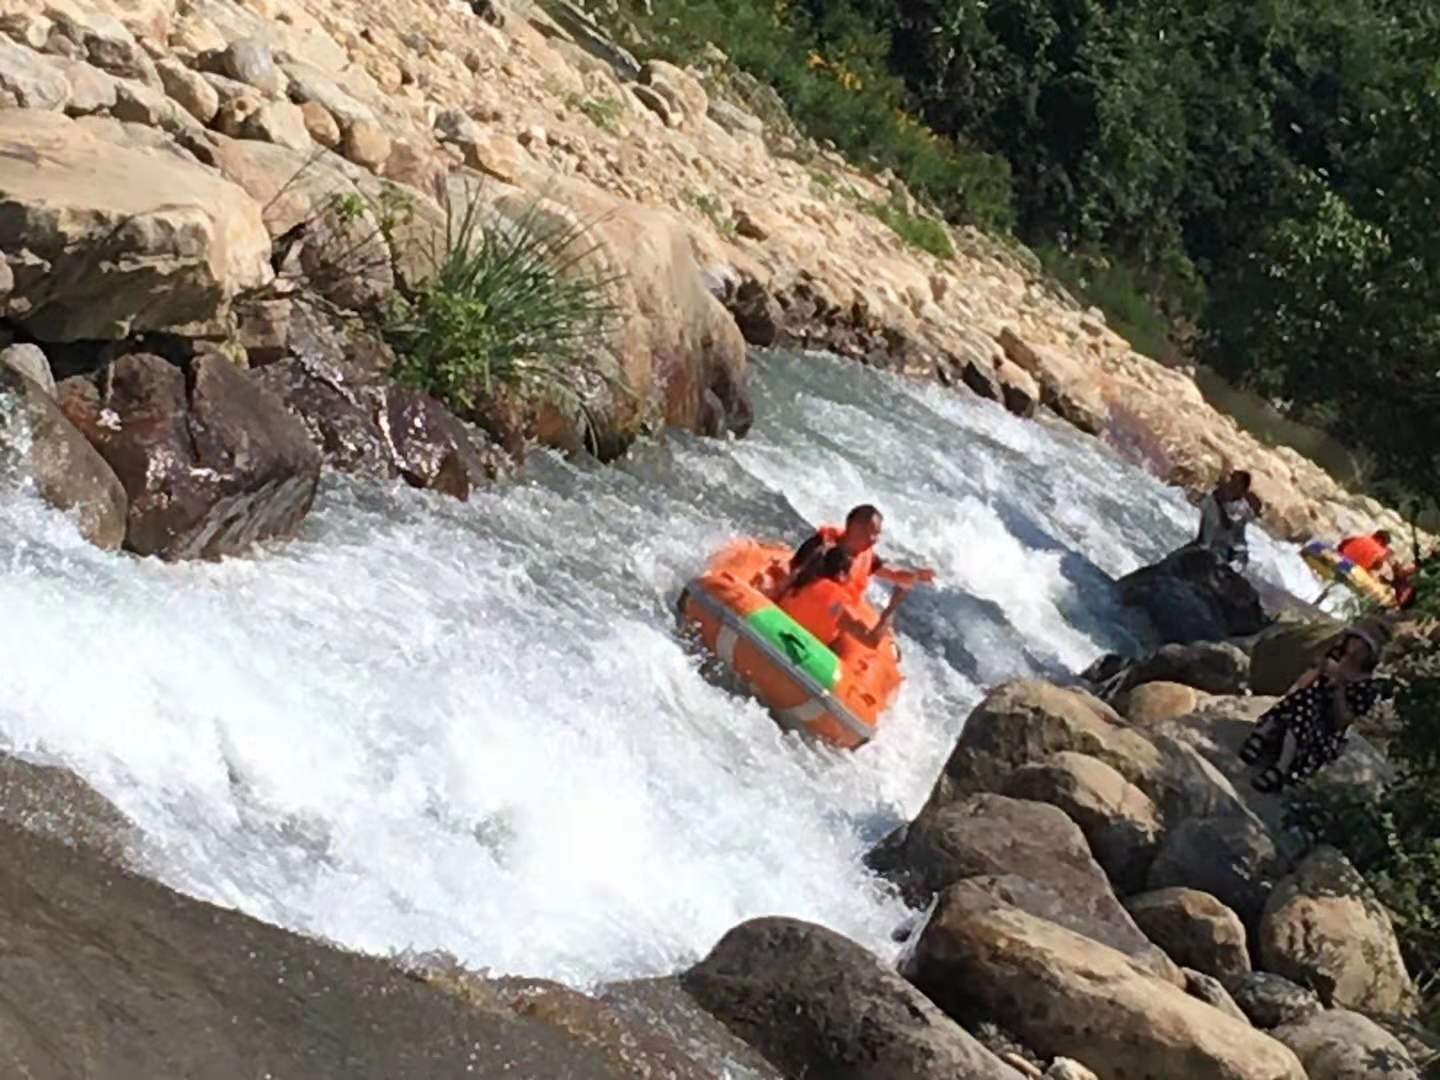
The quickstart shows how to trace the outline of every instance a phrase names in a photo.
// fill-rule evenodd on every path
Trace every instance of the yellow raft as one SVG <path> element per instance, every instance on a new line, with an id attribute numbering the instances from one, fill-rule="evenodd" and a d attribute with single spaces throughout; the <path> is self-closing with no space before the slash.
<path id="1" fill-rule="evenodd" d="M 1312 540 L 1301 549 L 1301 557 L 1312 570 L 1323 579 L 1342 583 L 1358 594 L 1387 607 L 1393 607 L 1398 603 L 1393 589 L 1343 555 L 1332 545 L 1320 540 Z"/>

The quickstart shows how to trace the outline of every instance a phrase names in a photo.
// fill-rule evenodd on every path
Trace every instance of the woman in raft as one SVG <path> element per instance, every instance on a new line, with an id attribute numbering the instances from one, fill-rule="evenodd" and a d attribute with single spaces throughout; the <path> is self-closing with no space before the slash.
<path id="1" fill-rule="evenodd" d="M 850 606 L 851 594 L 846 585 L 854 558 L 843 545 L 832 546 L 820 559 L 813 560 L 778 603 L 783 610 L 825 644 L 833 648 L 843 644 L 842 636 L 849 635 L 871 649 L 878 647 L 908 589 L 905 584 L 896 587 L 887 606 L 872 627 L 855 616 Z"/>
<path id="2" fill-rule="evenodd" d="M 1297 784 L 1341 756 L 1351 724 L 1373 708 L 1380 695 L 1374 672 L 1392 633 L 1382 620 L 1367 620 L 1346 629 L 1318 664 L 1300 676 L 1281 700 L 1260 717 L 1255 729 L 1242 746 L 1238 756 L 1248 764 L 1267 765 L 1251 782 L 1261 792 L 1275 792 L 1287 784 Z"/>

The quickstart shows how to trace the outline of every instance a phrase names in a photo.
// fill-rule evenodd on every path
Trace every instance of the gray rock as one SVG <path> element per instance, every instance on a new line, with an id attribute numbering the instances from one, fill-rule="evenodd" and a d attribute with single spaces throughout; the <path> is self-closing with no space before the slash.
<path id="1" fill-rule="evenodd" d="M 0 364 L 5 366 L 33 381 L 53 398 L 55 394 L 55 380 L 45 353 L 39 346 L 31 344 L 16 344 L 0 350 Z"/>
<path id="2" fill-rule="evenodd" d="M 1303 1019 L 1322 1010 L 1323 1006 L 1316 994 L 1279 975 L 1257 971 L 1225 980 L 1224 984 L 1234 1000 L 1255 1027 L 1268 1029 Z"/>
<path id="3" fill-rule="evenodd" d="M 1184 968 L 1185 986 L 1187 993 L 1241 1022 L 1249 1023 L 1248 1017 L 1239 1007 L 1220 981 L 1212 976 L 1190 968 Z"/>
<path id="4" fill-rule="evenodd" d="M 1386 1031 L 1364 1016 L 1347 1010 L 1329 1010 L 1277 1027 L 1272 1034 L 1296 1053 L 1306 1070 L 1310 1080 L 1419 1080 L 1421 1074 L 1403 1045 Z"/>
<path id="5" fill-rule="evenodd" d="M 231 43 L 218 58 L 219 69 L 221 73 L 258 90 L 267 96 L 276 97 L 285 92 L 287 85 L 286 77 L 276 64 L 270 47 L 262 41 L 254 38 L 249 38 Z"/>

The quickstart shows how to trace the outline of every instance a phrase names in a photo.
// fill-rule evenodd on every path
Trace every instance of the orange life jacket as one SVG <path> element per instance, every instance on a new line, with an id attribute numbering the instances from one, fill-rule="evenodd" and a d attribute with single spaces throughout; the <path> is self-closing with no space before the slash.
<path id="1" fill-rule="evenodd" d="M 828 578 L 819 578 L 789 593 L 778 602 L 781 609 L 828 646 L 840 636 L 840 616 L 846 609 L 849 597 L 844 584 Z"/>
<path id="2" fill-rule="evenodd" d="M 1372 536 L 1363 535 L 1344 539 L 1338 547 L 1340 553 L 1351 560 L 1355 565 L 1370 572 L 1390 555 L 1390 550 Z"/>
<path id="3" fill-rule="evenodd" d="M 854 604 L 863 599 L 874 569 L 874 549 L 870 548 L 854 556 L 847 579 L 841 586 L 847 594 L 847 602 Z M 843 527 L 822 525 L 817 531 L 827 545 L 837 545 L 842 542 L 845 531 Z"/>

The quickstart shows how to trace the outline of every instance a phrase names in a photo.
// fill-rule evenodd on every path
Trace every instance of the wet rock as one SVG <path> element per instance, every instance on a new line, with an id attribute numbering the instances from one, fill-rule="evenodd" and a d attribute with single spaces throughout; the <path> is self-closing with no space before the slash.
<path id="1" fill-rule="evenodd" d="M 1309 1080 L 1418 1080 L 1422 1074 L 1402 1044 L 1382 1028 L 1364 1016 L 1354 1012 L 1339 1009 L 1320 1012 L 1276 1028 L 1272 1035 L 1295 1052 L 1306 1069 Z"/>
<path id="2" fill-rule="evenodd" d="M 1107 764 L 1087 755 L 1065 751 L 1023 766 L 1010 775 L 1003 792 L 1012 797 L 1050 804 L 1062 810 L 1081 830 L 1096 861 L 1121 894 L 1141 890 L 1161 837 L 1162 827 L 1159 812 L 1148 796 Z"/>
<path id="3" fill-rule="evenodd" d="M 69 414 L 114 470 L 130 499 L 125 544 L 130 551 L 169 559 L 212 558 L 241 552 L 257 541 L 294 535 L 309 508 L 318 482 L 320 459 L 301 425 L 276 401 L 225 360 L 208 356 L 195 360 L 187 373 L 155 355 L 129 354 L 114 363 L 107 396 L 66 398 Z"/>
<path id="4" fill-rule="evenodd" d="M 1317 995 L 1285 978 L 1271 973 L 1255 971 L 1225 980 L 1225 986 L 1236 1003 L 1257 1028 L 1268 1029 L 1303 1019 L 1322 1010 L 1323 1006 Z"/>
<path id="5" fill-rule="evenodd" d="M 1402 958 L 1390 918 L 1360 875 L 1340 852 L 1324 845 L 1313 852 L 1276 889 L 1265 907 L 1258 942 L 1260 960 L 1265 968 L 1316 990 L 1325 1004 L 1377 1013 L 1412 1014 L 1418 997 Z"/>
<path id="6" fill-rule="evenodd" d="M 1236 913 L 1248 928 L 1257 925 L 1275 881 L 1283 871 L 1283 865 L 1266 827 L 1252 818 L 1236 816 L 1188 819 L 1168 830 L 1148 875 L 1151 890 L 1182 887 L 1208 892 Z"/>
<path id="7" fill-rule="evenodd" d="M 1202 548 L 1182 548 L 1155 564 L 1127 574 L 1116 583 L 1123 603 L 1144 610 L 1165 642 L 1217 641 L 1226 637 L 1253 634 L 1265 628 L 1268 620 L 1255 587 L 1243 576 Z"/>
<path id="8" fill-rule="evenodd" d="M 980 1016 L 1003 1024 L 1039 1053 L 1080 1058 L 1101 1077 L 1184 1077 L 1188 1080 L 1304 1080 L 1305 1074 L 1291 1052 L 1280 1043 L 1145 972 L 1122 953 L 1002 902 L 968 881 L 947 889 L 924 929 L 905 971 L 922 991 L 963 1025 Z"/>
<path id="9" fill-rule="evenodd" d="M 1235 913 L 1210 894 L 1191 888 L 1175 887 L 1152 891 L 1128 898 L 1125 906 L 1140 929 L 1178 964 L 1221 978 L 1232 978 L 1248 973 L 1251 968 L 1244 925 Z"/>
<path id="10" fill-rule="evenodd" d="M 268 282 L 270 242 L 256 205 L 243 192 L 196 165 L 107 143 L 89 135 L 76 122 L 52 113 L 0 109 L 0 138 L 11 150 L 0 158 L 0 184 L 5 212 L 0 218 L 0 245 L 10 257 L 15 285 L 3 304 L 5 314 L 45 341 L 117 338 L 135 332 L 209 320 L 238 291 Z"/>
<path id="11" fill-rule="evenodd" d="M 982 1080 L 1021 1080 L 1020 1074 L 994 1056 L 869 951 L 823 927 L 784 917 L 751 920 L 729 931 L 705 958 L 681 976 L 681 984 L 698 1002 L 790 1076 L 820 1075 L 837 1080 L 953 1080 L 957 1075 Z"/>
<path id="12" fill-rule="evenodd" d="M 905 863 L 923 888 L 933 894 L 965 878 L 983 878 L 985 888 L 1014 906 L 1122 951 L 1156 975 L 1179 985 L 1183 980 L 1177 968 L 1141 932 L 1114 895 L 1103 871 L 1093 858 L 1081 829 L 1054 805 L 980 793 L 923 814 L 908 829 L 904 852 Z"/>
<path id="13" fill-rule="evenodd" d="M 1013 329 L 1005 327 L 997 339 L 1008 358 L 1033 377 L 1039 384 L 1042 403 L 1083 432 L 1098 435 L 1106 428 L 1109 418 L 1109 408 L 1099 391 L 1080 365 L 1068 355 L 1051 347 L 1033 345 L 1021 338 Z"/>
<path id="14" fill-rule="evenodd" d="M 293 357 L 265 366 L 251 376 L 304 424 L 312 442 L 321 452 L 326 465 L 350 474 L 386 480 L 396 474 L 386 440 L 373 411 L 373 396 L 365 387 L 350 387 L 343 375 L 318 362 L 301 357 Z"/>
<path id="15" fill-rule="evenodd" d="M 73 515 L 82 534 L 89 542 L 105 550 L 118 550 L 124 538 L 127 507 L 126 492 L 110 467 L 69 421 L 55 401 L 53 382 L 48 389 L 5 363 L 0 363 L 0 475 L 8 484 L 31 482 L 48 503 Z"/>
<path id="16" fill-rule="evenodd" d="M 762 348 L 775 344 L 779 331 L 780 310 L 774 299 L 760 283 L 748 278 L 740 284 L 733 293 L 725 297 L 725 305 L 735 320 L 747 344 Z"/>
<path id="17" fill-rule="evenodd" d="M 8 754 L 0 754 L 0 820 L 28 831 L 93 850 L 108 861 L 120 863 L 140 848 L 144 835 L 123 813 L 79 776 L 65 768 L 28 760 Z"/>
<path id="18" fill-rule="evenodd" d="M 1208 974 L 1189 968 L 1184 968 L 1185 988 L 1190 995 L 1240 1022 L 1248 1024 L 1249 1020 L 1218 979 Z"/>
<path id="19" fill-rule="evenodd" d="M 412 486 L 440 491 L 461 500 L 467 499 L 472 491 L 486 484 L 496 476 L 504 460 L 500 450 L 481 442 L 482 437 L 468 429 L 435 399 L 426 394 L 401 387 L 392 387 L 386 393 L 382 429 L 386 433 L 399 474 Z"/>
<path id="20" fill-rule="evenodd" d="M 0 921 L 5 927 L 6 962 L 0 969 L 0 992 L 7 1002 L 0 1023 L 8 1068 L 16 1076 L 63 1077 L 76 1075 L 77 1061 L 105 1062 L 105 1080 L 144 1080 L 172 1076 L 211 1080 L 270 1075 L 331 1080 L 395 1080 L 400 1077 L 463 1077 L 486 1080 L 534 1077 L 609 1080 L 675 1076 L 679 1080 L 719 1080 L 678 1048 L 636 1022 L 618 1022 L 571 991 L 532 994 L 473 976 L 463 979 L 400 969 L 391 961 L 349 952 L 185 896 L 105 861 L 89 849 L 0 822 L 0 858 L 7 868 L 0 894 Z"/>

